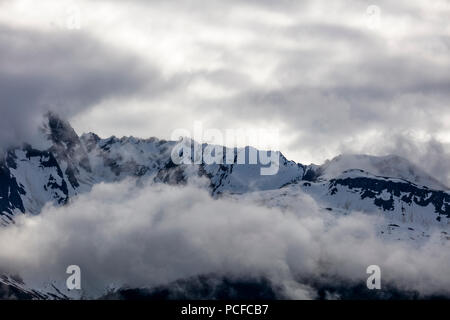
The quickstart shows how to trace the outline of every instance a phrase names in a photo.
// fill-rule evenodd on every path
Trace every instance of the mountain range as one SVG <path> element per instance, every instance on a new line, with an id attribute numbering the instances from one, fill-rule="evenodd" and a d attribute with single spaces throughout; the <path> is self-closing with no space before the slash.
<path id="1" fill-rule="evenodd" d="M 442 241 L 450 241 L 450 193 L 448 187 L 416 165 L 399 156 L 341 155 L 320 165 L 306 165 L 290 161 L 280 154 L 278 174 L 265 176 L 260 174 L 261 164 L 174 164 L 171 159 L 171 151 L 177 142 L 162 140 L 156 138 L 142 139 L 131 137 L 118 138 L 114 136 L 104 139 L 93 133 L 78 135 L 68 122 L 55 114 L 49 113 L 39 132 L 42 142 L 37 145 L 26 144 L 11 147 L 3 152 L 0 159 L 0 225 L 5 227 L 13 223 L 17 216 L 26 213 L 38 215 L 46 203 L 51 203 L 57 206 L 69 205 L 79 195 L 90 191 L 94 185 L 104 182 L 114 182 L 133 177 L 137 179 L 149 178 L 158 183 L 184 185 L 193 177 L 202 177 L 207 179 L 212 198 L 237 197 L 248 194 L 257 194 L 265 205 L 281 207 L 292 202 L 299 193 L 306 193 L 316 201 L 322 209 L 341 215 L 356 211 L 383 216 L 388 223 L 378 226 L 379 237 L 388 239 L 420 242 L 428 238 L 430 229 L 440 229 Z M 10 277 L 2 276 L 0 282 L 34 298 L 53 297 L 27 288 Z M 247 147 L 239 150 L 248 154 L 252 147 Z"/>

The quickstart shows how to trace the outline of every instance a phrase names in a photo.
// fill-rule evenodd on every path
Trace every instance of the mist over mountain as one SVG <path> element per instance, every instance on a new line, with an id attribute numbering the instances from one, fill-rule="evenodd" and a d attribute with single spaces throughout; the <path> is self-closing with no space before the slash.
<path id="1" fill-rule="evenodd" d="M 306 0 L 302 1 L 232 0 L 125 1 L 105 0 L 0 0 L 0 299 L 268 299 L 450 299 L 450 72 L 449 0 L 413 1 Z"/>
<path id="2" fill-rule="evenodd" d="M 67 121 L 53 113 L 48 113 L 39 131 L 39 143 L 12 147 L 3 153 L 1 161 L 0 220 L 0 269 L 3 275 L 0 281 L 9 293 L 28 298 L 69 298 L 131 297 L 132 292 L 143 297 L 202 297 L 227 296 L 233 287 L 256 293 L 262 290 L 272 297 L 312 299 L 334 294 L 343 298 L 365 281 L 365 267 L 375 263 L 383 267 L 383 280 L 390 289 L 371 297 L 386 298 L 398 295 L 409 298 L 448 295 L 449 282 L 445 270 L 450 261 L 449 250 L 450 193 L 443 184 L 406 159 L 395 156 L 341 155 L 321 165 L 305 165 L 289 161 L 280 153 L 279 170 L 275 175 L 260 175 L 261 164 L 173 164 L 170 153 L 177 142 L 150 138 L 118 137 L 102 138 L 93 133 L 78 135 Z M 67 291 L 65 268 L 74 262 L 83 269 L 83 292 Z M 179 293 L 165 290 L 180 281 Z"/>

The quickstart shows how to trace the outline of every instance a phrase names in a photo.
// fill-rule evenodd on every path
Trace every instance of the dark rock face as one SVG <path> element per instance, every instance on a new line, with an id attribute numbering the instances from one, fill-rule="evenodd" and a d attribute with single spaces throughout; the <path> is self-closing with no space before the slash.
<path id="1" fill-rule="evenodd" d="M 320 172 L 317 171 L 312 168 L 308 167 L 304 167 L 305 173 L 302 179 L 302 180 L 306 181 L 315 182 L 320 175 Z"/>
<path id="2" fill-rule="evenodd" d="M 67 299 L 69 298 L 58 291 L 58 295 L 50 293 L 43 293 L 32 289 L 28 289 L 22 279 L 18 276 L 12 276 L 0 275 L 0 300 L 44 300 L 48 299 L 57 300 Z"/>
<path id="3" fill-rule="evenodd" d="M 25 211 L 21 196 L 25 194 L 25 190 L 20 186 L 18 184 L 15 177 L 11 175 L 11 173 L 8 167 L 5 162 L 0 162 L 0 215 L 5 215 L 5 213 L 12 215 L 14 210 L 17 209 L 24 213 Z M 10 163 L 11 165 L 11 159 L 9 159 Z"/>
<path id="4" fill-rule="evenodd" d="M 279 287 L 266 278 L 248 278 L 234 279 L 212 275 L 203 275 L 196 277 L 179 280 L 166 285 L 153 288 L 121 289 L 105 295 L 100 299 L 113 300 L 265 300 L 290 299 L 284 295 Z M 392 285 L 386 284 L 382 290 L 369 290 L 364 283 L 354 283 L 338 279 L 310 279 L 299 279 L 299 283 L 307 285 L 316 293 L 315 299 L 320 300 L 334 299 L 351 300 L 393 300 L 450 299 L 447 295 L 434 295 L 424 296 L 416 291 L 405 290 Z"/>
<path id="5" fill-rule="evenodd" d="M 108 294 L 101 299 L 124 300 L 202 300 L 206 299 L 211 300 L 272 300 L 285 298 L 278 293 L 279 289 L 264 278 L 255 278 L 233 279 L 226 277 L 220 277 L 213 275 L 205 275 L 176 281 L 167 285 L 148 289 L 122 289 Z"/>
<path id="6" fill-rule="evenodd" d="M 450 299 L 450 296 L 442 295 L 429 295 L 425 296 L 416 291 L 402 289 L 391 284 L 386 284 L 379 290 L 369 290 L 365 283 L 354 283 L 332 278 L 334 279 L 305 280 L 305 283 L 313 288 L 317 293 L 317 300 L 337 299 L 342 300 L 424 300 L 446 300 Z"/>
<path id="7" fill-rule="evenodd" d="M 26 291 L 11 285 L 7 285 L 0 282 L 0 300 L 29 300 L 44 299 L 44 296 L 43 296 L 38 293 L 28 292 Z"/>
<path id="8" fill-rule="evenodd" d="M 183 185 L 187 183 L 187 178 L 185 175 L 185 165 L 175 165 L 170 159 L 164 166 L 164 167 L 159 170 L 154 180 L 156 182 L 160 182 L 169 184 L 174 185 L 179 185 L 179 184 Z"/>
<path id="9" fill-rule="evenodd" d="M 65 173 L 68 178 L 69 183 L 75 188 L 79 187 L 79 183 L 76 176 L 80 173 L 78 168 L 82 168 L 91 173 L 91 168 L 87 154 L 82 145 L 80 139 L 68 122 L 49 112 L 48 117 L 48 124 L 50 131 L 50 138 L 54 145 L 49 150 L 59 161 L 63 161 L 67 163 L 67 167 L 64 173 Z"/>
<path id="10" fill-rule="evenodd" d="M 425 187 L 420 187 L 407 181 L 398 182 L 391 179 L 382 178 L 352 177 L 354 178 L 336 179 L 330 180 L 329 189 L 331 194 L 337 194 L 337 186 L 345 186 L 352 190 L 360 190 L 361 199 L 369 198 L 374 199 L 374 204 L 384 210 L 394 210 L 394 199 L 398 199 L 406 204 L 415 204 L 419 206 L 425 207 L 431 204 L 434 208 L 436 213 L 450 217 L 450 195 L 444 191 L 436 190 L 432 190 Z M 390 194 L 390 199 L 386 200 L 380 197 L 383 192 Z"/>
<path id="11" fill-rule="evenodd" d="M 48 133 L 48 138 L 52 145 L 48 150 L 38 150 L 26 144 L 20 147 L 15 147 L 10 149 L 1 156 L 0 163 L 0 215 L 11 215 L 16 211 L 24 212 L 28 209 L 24 206 L 23 196 L 26 195 L 32 198 L 33 194 L 27 194 L 26 186 L 19 184 L 17 178 L 13 175 L 12 171 L 17 170 L 19 165 L 26 161 L 37 164 L 35 170 L 37 172 L 43 169 L 48 169 L 49 175 L 45 181 L 37 181 L 35 176 L 25 177 L 35 184 L 40 186 L 57 204 L 62 205 L 66 204 L 69 199 L 69 184 L 74 189 L 80 186 L 77 176 L 81 168 L 89 172 L 91 171 L 87 154 L 84 149 L 79 138 L 69 123 L 61 119 L 52 113 L 47 114 L 48 122 L 42 129 L 44 132 L 46 126 Z M 25 155 L 25 158 L 18 159 L 16 152 L 20 152 Z"/>
<path id="12" fill-rule="evenodd" d="M 31 146 L 25 146 L 26 154 L 27 159 L 38 158 L 41 168 L 50 168 L 54 170 L 61 181 L 60 185 L 54 176 L 50 175 L 49 179 L 43 186 L 46 191 L 50 191 L 58 204 L 62 205 L 67 203 L 69 199 L 69 193 L 67 184 L 65 178 L 58 162 L 52 152 L 48 151 L 41 151 L 31 148 Z M 55 191 L 60 191 L 64 196 L 61 197 L 59 193 Z M 71 175 L 67 175 L 70 182 Z"/>

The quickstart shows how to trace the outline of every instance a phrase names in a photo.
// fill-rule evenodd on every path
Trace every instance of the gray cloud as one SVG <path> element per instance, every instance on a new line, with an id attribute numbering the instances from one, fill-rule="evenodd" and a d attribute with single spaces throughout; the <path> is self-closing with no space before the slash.
<path id="1" fill-rule="evenodd" d="M 427 6 L 409 1 L 377 1 L 382 13 L 378 30 L 366 27 L 366 9 L 371 3 L 363 1 L 231 1 L 181 1 L 176 4 L 165 1 L 135 1 L 126 3 L 102 0 L 93 2 L 78 1 L 85 24 L 79 32 L 50 31 L 42 27 L 57 18 L 42 11 L 42 19 L 34 23 L 35 29 L 18 29 L 20 14 L 28 14 L 25 4 L 22 11 L 11 11 L 14 18 L 7 20 L 2 28 L 2 89 L 1 96 L 3 140 L 17 139 L 43 109 L 58 108 L 72 120 L 77 131 L 94 131 L 103 136 L 116 135 L 156 136 L 167 139 L 176 128 L 191 128 L 194 121 L 203 121 L 207 126 L 222 129 L 233 127 L 267 127 L 269 122 L 281 130 L 280 148 L 287 157 L 302 163 L 319 163 L 349 149 L 359 153 L 370 153 L 387 142 L 381 137 L 394 132 L 401 135 L 410 132 L 439 136 L 445 143 L 450 140 L 449 112 L 448 104 L 450 100 L 449 51 L 450 38 L 446 22 L 450 6 L 443 0 Z M 421 162 L 411 152 L 410 161 Z"/>
<path id="2" fill-rule="evenodd" d="M 192 122 L 199 120 L 221 129 L 228 127 L 266 127 L 270 119 L 282 132 L 282 150 L 288 157 L 300 162 L 314 161 L 318 163 L 343 151 L 342 145 L 357 138 L 367 143 L 371 132 L 413 131 L 450 137 L 448 103 L 450 99 L 449 52 L 450 36 L 446 27 L 448 2 L 440 1 L 428 6 L 408 1 L 376 1 L 381 10 L 380 27 L 373 30 L 366 26 L 366 9 L 371 3 L 363 1 L 231 1 L 181 1 L 176 4 L 165 1 L 136 1 L 127 3 L 125 11 L 123 2 L 102 0 L 93 2 L 78 1 L 86 24 L 80 33 L 61 32 L 57 35 L 47 32 L 13 31 L 18 19 L 7 22 L 10 27 L 3 27 L 3 43 L 8 44 L 5 56 L 19 57 L 3 61 L 9 68 L 6 102 L 1 106 L 40 104 L 79 106 L 68 108 L 77 130 L 98 132 L 103 135 L 119 134 L 168 138 L 173 130 L 180 127 L 191 127 Z M 360 144 L 352 147 L 359 152 L 369 152 L 369 148 L 360 148 Z M 24 39 L 37 45 L 37 49 L 30 50 Z M 99 42 L 113 42 L 114 46 L 103 47 Z M 34 85 L 39 81 L 49 90 L 44 90 Z M 372 144 L 384 144 L 384 140 L 370 140 Z M 40 77 L 35 71 L 44 73 Z"/>
<path id="3" fill-rule="evenodd" d="M 396 154 L 412 161 L 417 165 L 425 170 L 429 174 L 445 184 L 448 188 L 450 185 L 450 163 L 446 160 L 450 159 L 450 144 L 441 142 L 435 136 L 424 141 L 420 141 L 410 134 L 394 133 L 391 134 L 386 134 L 379 138 L 385 142 L 383 144 L 364 146 L 363 149 L 368 150 L 368 152 L 376 154 Z M 353 153 L 358 150 L 353 149 L 351 147 L 342 146 L 342 151 Z"/>
<path id="4" fill-rule="evenodd" d="M 376 41 L 372 44 L 369 37 L 358 40 L 353 44 L 354 34 L 349 35 L 347 31 L 339 32 L 339 28 L 332 27 L 334 40 L 326 43 L 327 49 L 317 49 L 305 52 L 279 53 L 288 59 L 282 60 L 273 75 L 284 85 L 278 89 L 251 87 L 227 101 L 220 101 L 221 107 L 241 118 L 260 120 L 274 117 L 285 123 L 292 132 L 298 132 L 302 138 L 293 143 L 291 148 L 311 148 L 317 144 L 334 146 L 339 140 L 373 130 L 388 132 L 392 130 L 422 130 L 433 133 L 449 130 L 448 122 L 441 117 L 448 114 L 448 103 L 450 96 L 450 77 L 447 71 L 448 61 L 444 64 L 432 62 L 426 58 L 404 55 L 392 56 L 386 52 L 387 48 Z M 333 60 L 334 51 L 333 47 L 339 45 L 341 39 L 353 51 L 348 61 L 329 63 L 328 59 Z M 311 37 L 316 38 L 324 35 L 321 30 L 319 35 L 312 33 Z M 366 41 L 371 45 L 365 46 Z"/>
<path id="5" fill-rule="evenodd" d="M 238 202 L 230 199 L 213 200 L 205 190 L 193 185 L 182 187 L 145 184 L 137 187 L 132 180 L 116 184 L 102 184 L 95 186 L 92 192 L 81 196 L 68 206 L 56 208 L 48 205 L 40 215 L 19 217 L 16 224 L 0 229 L 0 269 L 20 275 L 28 285 L 39 289 L 52 278 L 55 285 L 64 289 L 66 276 L 65 271 L 68 265 L 77 264 L 82 268 L 83 294 L 92 297 L 101 295 L 108 286 L 152 287 L 187 277 L 211 273 L 233 277 L 264 276 L 282 288 L 283 293 L 292 298 L 315 298 L 316 292 L 307 285 L 301 283 L 301 279 L 338 279 L 352 283 L 365 283 L 367 265 L 378 264 L 383 268 L 383 284 L 393 284 L 405 290 L 417 290 L 422 294 L 449 294 L 450 282 L 447 270 L 450 258 L 447 246 L 434 241 L 434 234 L 429 242 L 416 247 L 404 243 L 383 241 L 376 236 L 374 226 L 380 222 L 379 218 L 357 213 L 337 217 L 319 208 L 310 197 L 301 194 L 287 203 L 284 209 L 264 207 L 259 202 L 264 195 L 250 195 Z"/>
<path id="6" fill-rule="evenodd" d="M 170 87 L 174 87 L 170 80 L 164 80 L 158 70 L 134 55 L 106 45 L 84 33 L 64 31 L 41 32 L 23 29 L 14 29 L 0 24 L 0 69 L 0 105 L 1 109 L 0 126 L 1 130 L 0 145 L 14 144 L 30 140 L 35 133 L 35 129 L 40 123 L 42 114 L 50 109 L 68 118 L 94 106 L 104 100 L 118 98 L 139 93 L 149 100 L 164 93 Z"/>
<path id="7" fill-rule="evenodd" d="M 372 31 L 366 25 L 366 9 L 371 3 L 363 1 L 317 1 L 311 2 L 283 1 L 274 3 L 270 1 L 211 1 L 205 6 L 201 1 L 183 1 L 175 6 L 166 2 L 155 1 L 151 2 L 138 2 L 138 8 L 150 17 L 151 28 L 138 18 L 134 30 L 151 38 L 160 36 L 171 45 L 167 53 L 167 65 L 161 64 L 160 68 L 169 72 L 171 55 L 176 54 L 175 63 L 180 59 L 184 62 L 173 72 L 188 80 L 168 98 L 153 105 L 142 102 L 141 113 L 157 115 L 152 119 L 133 127 L 133 133 L 145 136 L 149 126 L 153 131 L 147 135 L 170 136 L 170 131 L 181 126 L 189 126 L 194 120 L 201 120 L 217 128 L 240 126 L 265 127 L 269 118 L 283 132 L 283 152 L 301 162 L 315 161 L 320 162 L 343 151 L 342 144 L 355 138 L 369 142 L 367 136 L 372 132 L 387 133 L 412 131 L 450 136 L 448 103 L 450 99 L 449 52 L 450 36 L 446 27 L 446 15 L 450 9 L 447 2 L 436 2 L 432 7 L 406 1 L 377 1 L 382 13 L 379 28 Z M 156 14 L 174 18 L 178 23 L 169 30 L 158 19 Z M 208 84 L 193 92 L 189 86 L 199 81 Z M 100 127 L 113 134 L 111 127 L 96 118 Z M 371 140 L 371 144 L 384 144 L 383 140 Z M 368 148 L 358 148 L 359 153 L 369 152 Z M 84 122 L 89 121 L 90 114 L 82 118 Z M 117 112 L 127 117 L 126 113 L 117 108 Z M 160 105 L 170 105 L 163 111 Z M 150 48 L 161 49 L 148 43 Z"/>

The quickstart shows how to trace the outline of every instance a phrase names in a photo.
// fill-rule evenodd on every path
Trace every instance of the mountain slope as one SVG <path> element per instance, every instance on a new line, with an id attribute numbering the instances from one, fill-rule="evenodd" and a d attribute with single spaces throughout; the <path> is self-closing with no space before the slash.
<path id="1" fill-rule="evenodd" d="M 345 170 L 352 169 L 360 169 L 378 176 L 404 179 L 419 185 L 425 186 L 436 189 L 448 189 L 447 187 L 436 179 L 432 177 L 423 170 L 406 159 L 395 155 L 381 156 L 377 156 L 350 154 L 346 154 L 344 155 L 339 155 L 318 168 L 319 175 L 321 178 L 328 179 L 334 178 Z"/>
<path id="2" fill-rule="evenodd" d="M 39 133 L 42 141 L 38 146 L 27 145 L 9 148 L 0 158 L 0 225 L 6 226 L 14 222 L 15 216 L 23 213 L 38 214 L 48 202 L 56 206 L 68 205 L 78 195 L 89 192 L 96 183 L 120 181 L 127 178 L 150 179 L 158 183 L 181 185 L 196 177 L 207 178 L 210 193 L 214 198 L 226 197 L 245 202 L 248 197 L 268 207 L 288 208 L 293 212 L 302 209 L 300 199 L 308 197 L 324 212 L 339 216 L 358 211 L 383 217 L 383 222 L 376 226 L 377 234 L 383 241 L 407 241 L 419 246 L 437 230 L 440 235 L 439 242 L 448 244 L 450 240 L 450 194 L 444 185 L 407 160 L 396 156 L 377 157 L 364 155 L 345 155 L 337 157 L 320 166 L 314 165 L 307 166 L 287 160 L 283 155 L 279 155 L 279 171 L 274 175 L 261 175 L 261 169 L 268 166 L 260 163 L 252 164 L 238 164 L 237 155 L 232 164 L 183 164 L 177 165 L 172 161 L 171 152 L 178 142 L 161 140 L 156 138 L 142 139 L 131 137 L 112 137 L 103 139 L 92 132 L 78 136 L 68 122 L 48 113 L 46 122 Z M 0 276 L 0 295 L 12 295 L 29 299 L 52 299 L 79 298 L 61 287 L 57 288 L 50 282 L 42 287 L 30 289 L 25 284 L 11 276 Z M 247 159 L 255 149 L 248 147 L 239 149 L 224 148 L 224 153 L 242 154 Z M 209 145 L 196 145 L 204 151 Z"/>
<path id="3" fill-rule="evenodd" d="M 210 182 L 211 194 L 215 196 L 274 190 L 282 190 L 286 187 L 295 188 L 310 195 L 324 207 L 339 210 L 357 210 L 382 213 L 399 221 L 413 215 L 413 220 L 422 224 L 446 226 L 450 217 L 450 197 L 444 185 L 405 159 L 395 156 L 378 157 L 363 155 L 341 155 L 320 166 L 313 165 L 307 166 L 289 161 L 280 153 L 278 172 L 274 175 L 260 175 L 263 164 L 237 164 L 236 155 L 232 164 L 185 164 L 177 165 L 172 162 L 171 151 L 178 142 L 161 140 L 156 138 L 142 139 L 130 137 L 102 139 L 93 133 L 84 134 L 79 138 L 68 122 L 50 113 L 40 133 L 46 149 L 40 150 L 29 145 L 13 148 L 4 154 L 0 162 L 0 222 L 5 225 L 13 221 L 13 215 L 28 212 L 37 215 L 47 202 L 57 205 L 66 205 L 76 195 L 89 191 L 95 183 L 119 181 L 128 177 L 148 177 L 158 182 L 173 184 L 183 184 L 193 177 L 199 176 L 206 177 Z M 242 154 L 249 160 L 249 153 L 257 151 L 250 147 L 238 149 L 223 148 L 224 153 Z M 203 150 L 209 146 L 204 144 L 197 146 Z"/>

